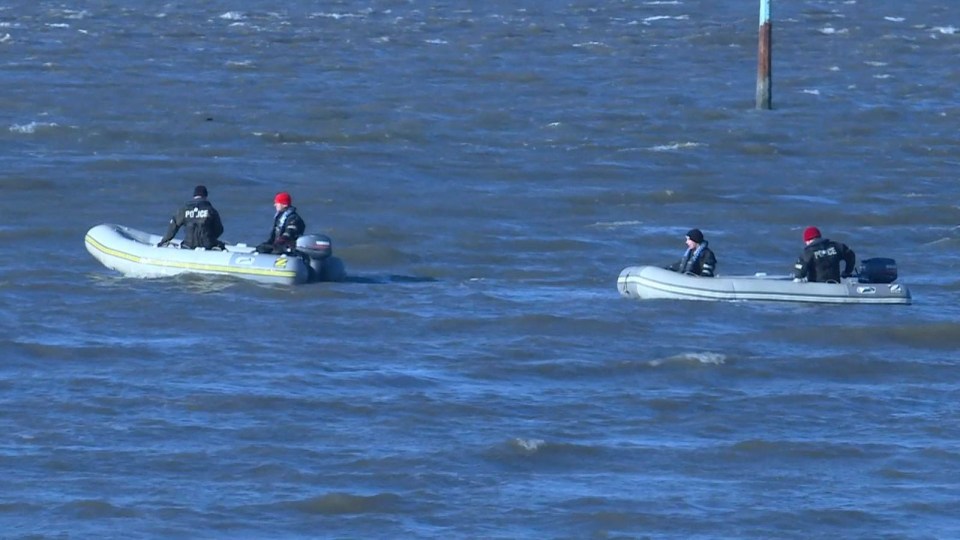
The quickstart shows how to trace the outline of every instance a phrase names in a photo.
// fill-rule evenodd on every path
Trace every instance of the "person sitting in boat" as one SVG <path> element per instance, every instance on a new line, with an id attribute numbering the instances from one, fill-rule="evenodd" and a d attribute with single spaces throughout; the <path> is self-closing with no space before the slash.
<path id="1" fill-rule="evenodd" d="M 184 240 L 180 243 L 180 248 L 191 249 L 200 247 L 206 249 L 222 248 L 224 244 L 219 239 L 224 230 L 219 214 L 212 204 L 207 200 L 208 192 L 206 187 L 202 185 L 195 186 L 193 199 L 188 202 L 171 218 L 166 233 L 156 247 L 162 247 L 172 240 L 181 227 L 185 228 Z"/>
<path id="2" fill-rule="evenodd" d="M 841 279 L 852 275 L 856 261 L 856 257 L 854 251 L 844 244 L 823 238 L 819 229 L 812 226 L 803 230 L 804 250 L 795 265 L 795 279 L 813 282 L 832 282 L 839 283 Z M 846 264 L 844 270 L 841 274 L 840 265 L 841 260 Z"/>
<path id="3" fill-rule="evenodd" d="M 702 231 L 695 228 L 687 232 L 685 241 L 687 248 L 680 260 L 666 269 L 685 274 L 690 274 L 705 277 L 714 277 L 717 262 L 714 253 L 708 248 L 708 243 L 704 238 Z"/>
<path id="4" fill-rule="evenodd" d="M 257 247 L 257 252 L 279 254 L 294 250 L 296 246 L 296 240 L 304 233 L 305 223 L 297 213 L 296 209 L 292 204 L 292 198 L 288 192 L 279 192 L 274 199 L 274 207 L 276 212 L 270 236 L 268 240 Z"/>

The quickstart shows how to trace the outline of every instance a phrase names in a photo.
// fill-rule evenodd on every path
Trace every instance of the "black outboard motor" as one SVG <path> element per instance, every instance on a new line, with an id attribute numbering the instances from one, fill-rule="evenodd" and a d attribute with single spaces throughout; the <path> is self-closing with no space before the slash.
<path id="1" fill-rule="evenodd" d="M 872 258 L 864 260 L 858 268 L 858 282 L 863 283 L 885 284 L 890 283 L 896 280 L 898 276 L 896 263 L 894 259 L 890 258 Z"/>
<path id="2" fill-rule="evenodd" d="M 310 268 L 310 281 L 318 281 L 323 277 L 325 261 L 332 256 L 332 242 L 330 238 L 324 235 L 318 234 L 312 234 L 299 237 L 296 242 L 296 250 L 303 255 Z"/>

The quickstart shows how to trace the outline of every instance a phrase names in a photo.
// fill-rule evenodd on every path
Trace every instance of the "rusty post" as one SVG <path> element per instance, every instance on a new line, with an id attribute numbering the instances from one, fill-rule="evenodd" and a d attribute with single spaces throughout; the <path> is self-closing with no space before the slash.
<path id="1" fill-rule="evenodd" d="M 771 59 L 772 53 L 772 24 L 770 14 L 770 6 L 771 0 L 760 0 L 759 36 L 756 93 L 756 109 L 772 109 L 772 63 Z"/>

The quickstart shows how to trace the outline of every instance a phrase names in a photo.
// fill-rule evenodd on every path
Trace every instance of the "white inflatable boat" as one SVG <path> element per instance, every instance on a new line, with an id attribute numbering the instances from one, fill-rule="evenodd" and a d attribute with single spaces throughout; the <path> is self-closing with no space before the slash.
<path id="1" fill-rule="evenodd" d="M 333 256 L 330 239 L 323 235 L 305 235 L 298 239 L 296 253 L 275 255 L 257 253 L 254 247 L 243 244 L 227 244 L 223 250 L 181 249 L 177 239 L 162 247 L 156 246 L 161 236 L 114 224 L 101 224 L 90 229 L 85 236 L 85 245 L 89 253 L 105 266 L 128 277 L 151 278 L 174 276 L 187 273 L 231 276 L 263 283 L 288 285 L 319 281 L 340 281 L 346 277 L 342 262 Z"/>
<path id="2" fill-rule="evenodd" d="M 824 283 L 796 281 L 789 275 L 768 275 L 761 273 L 750 276 L 720 276 L 711 278 L 682 274 L 654 266 L 632 266 L 626 268 L 620 273 L 617 284 L 619 292 L 624 297 L 642 299 L 676 299 L 718 301 L 773 301 L 848 304 L 911 304 L 911 295 L 906 286 L 891 281 L 889 272 L 877 279 L 871 279 L 865 275 L 841 279 L 841 283 Z M 890 259 L 877 259 L 877 261 L 893 261 Z M 895 265 L 892 272 L 895 280 Z"/>

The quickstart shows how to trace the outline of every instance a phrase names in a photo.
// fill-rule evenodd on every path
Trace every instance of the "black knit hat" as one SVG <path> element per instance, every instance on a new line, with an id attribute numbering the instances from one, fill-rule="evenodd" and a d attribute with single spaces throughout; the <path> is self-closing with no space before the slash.
<path id="1" fill-rule="evenodd" d="M 207 188 L 203 185 L 197 185 L 194 190 L 193 195 L 195 197 L 207 197 L 208 193 Z"/>
<path id="2" fill-rule="evenodd" d="M 704 242 L 704 238 L 703 234 L 700 230 L 695 228 L 687 232 L 686 235 L 689 239 L 699 244 Z"/>

